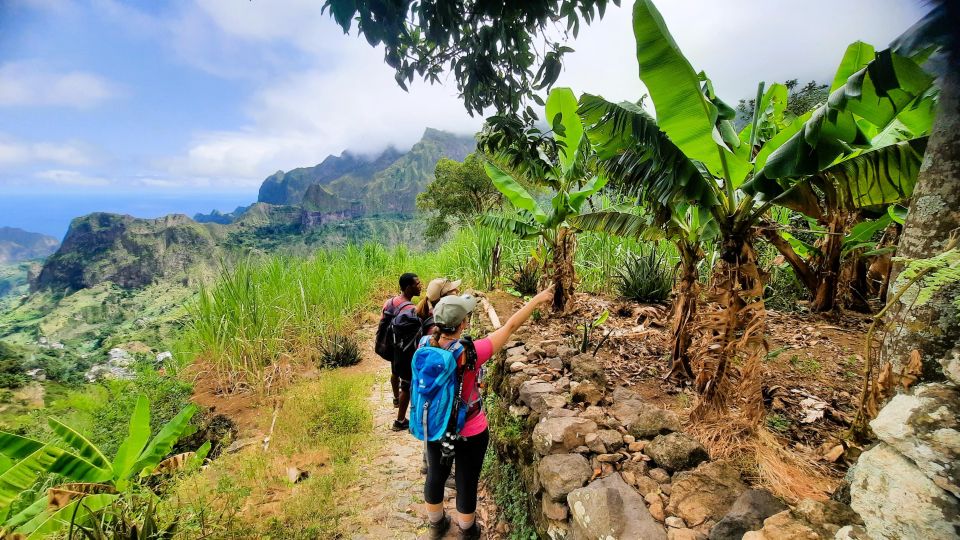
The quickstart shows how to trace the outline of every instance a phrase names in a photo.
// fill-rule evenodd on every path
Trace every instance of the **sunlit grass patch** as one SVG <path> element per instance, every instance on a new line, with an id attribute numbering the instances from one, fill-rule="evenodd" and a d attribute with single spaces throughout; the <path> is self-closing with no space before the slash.
<path id="1" fill-rule="evenodd" d="M 168 500 L 169 510 L 181 514 L 181 538 L 205 537 L 210 538 L 332 538 L 337 536 L 342 518 L 354 510 L 340 504 L 342 492 L 359 478 L 359 467 L 372 447 L 373 417 L 367 399 L 373 381 L 372 376 L 329 372 L 320 379 L 299 383 L 284 393 L 268 450 L 264 452 L 259 442 L 241 452 L 220 457 L 205 470 L 182 481 Z M 296 482 L 290 480 L 299 477 L 303 478 Z"/>

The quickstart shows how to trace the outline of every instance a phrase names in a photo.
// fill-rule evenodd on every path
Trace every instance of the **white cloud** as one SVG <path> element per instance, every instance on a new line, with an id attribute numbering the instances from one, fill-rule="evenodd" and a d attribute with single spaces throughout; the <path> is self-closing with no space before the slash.
<path id="1" fill-rule="evenodd" d="M 19 165 L 27 165 L 39 163 L 49 163 L 68 166 L 82 166 L 92 163 L 91 151 L 85 145 L 75 142 L 60 143 L 44 142 L 33 143 L 20 141 L 0 135 L 0 165 L 8 166 Z"/>
<path id="2" fill-rule="evenodd" d="M 847 45 L 861 39 L 882 49 L 929 10 L 918 0 L 808 0 L 801 5 L 765 0 L 729 0 L 722 2 L 699 0 L 667 0 L 656 3 L 673 37 L 696 71 L 703 70 L 710 76 L 719 95 L 734 106 L 739 98 L 753 97 L 761 80 L 771 83 L 797 78 L 803 83 L 811 79 L 829 83 Z M 624 2 L 621 8 L 612 7 L 600 23 L 582 29 L 580 37 L 570 44 L 576 51 L 567 56 L 566 70 L 557 84 L 570 86 L 577 92 L 599 93 L 610 99 L 636 101 L 645 91 L 639 79 L 632 28 L 632 2 Z"/>
<path id="3" fill-rule="evenodd" d="M 0 65 L 0 107 L 45 106 L 59 106 L 79 108 L 89 108 L 118 96 L 119 90 L 116 85 L 97 75 L 81 71 L 73 71 L 58 73 L 47 70 L 38 63 L 29 61 L 18 61 Z"/>
<path id="4" fill-rule="evenodd" d="M 99 187 L 110 185 L 110 181 L 104 178 L 90 176 L 81 172 L 72 170 L 61 170 L 60 169 L 43 171 L 36 173 L 35 177 L 42 182 L 62 186 L 76 186 Z"/>

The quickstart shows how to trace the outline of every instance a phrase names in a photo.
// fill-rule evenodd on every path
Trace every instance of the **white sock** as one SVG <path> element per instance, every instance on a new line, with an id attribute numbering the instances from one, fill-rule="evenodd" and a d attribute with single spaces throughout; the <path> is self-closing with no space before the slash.
<path id="1" fill-rule="evenodd" d="M 431 523 L 436 523 L 440 522 L 444 515 L 444 510 L 439 510 L 437 511 L 427 511 L 428 518 Z"/>
<path id="2" fill-rule="evenodd" d="M 474 523 L 476 518 L 472 518 L 467 521 L 462 517 L 458 515 L 458 523 L 461 530 L 466 530 L 473 526 Z"/>

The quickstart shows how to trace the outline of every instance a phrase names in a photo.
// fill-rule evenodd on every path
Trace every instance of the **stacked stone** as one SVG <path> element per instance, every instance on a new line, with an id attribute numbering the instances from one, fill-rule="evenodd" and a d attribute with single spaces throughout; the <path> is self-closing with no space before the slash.
<path id="1" fill-rule="evenodd" d="M 766 490 L 748 490 L 736 469 L 726 462 L 710 462 L 706 448 L 680 430 L 680 420 L 675 413 L 650 405 L 637 393 L 621 387 L 609 392 L 602 366 L 589 354 L 581 354 L 552 340 L 528 347 L 518 343 L 507 344 L 507 375 L 501 393 L 510 400 L 510 413 L 527 418 L 532 459 L 518 464 L 537 512 L 533 517 L 542 535 L 555 540 L 565 539 L 738 540 L 747 532 L 762 529 L 767 518 L 789 510 Z"/>

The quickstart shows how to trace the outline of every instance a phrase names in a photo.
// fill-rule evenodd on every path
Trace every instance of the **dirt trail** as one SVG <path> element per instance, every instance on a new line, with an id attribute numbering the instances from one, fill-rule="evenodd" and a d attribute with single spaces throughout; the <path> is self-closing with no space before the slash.
<path id="1" fill-rule="evenodd" d="M 374 416 L 373 438 L 379 443 L 368 462 L 361 469 L 361 479 L 350 490 L 350 502 L 358 512 L 346 518 L 341 528 L 347 538 L 359 540 L 401 539 L 408 540 L 426 537 L 426 518 L 423 500 L 423 488 L 424 476 L 421 472 L 423 444 L 406 431 L 394 432 L 389 428 L 396 417 L 389 380 L 390 366 L 372 351 L 372 329 L 365 329 L 360 338 L 367 342 L 363 349 L 364 360 L 359 364 L 346 370 L 376 374 L 375 381 L 370 391 L 369 400 Z M 455 519 L 454 489 L 446 488 L 445 503 L 449 515 Z M 452 525 L 451 530 L 445 538 L 457 539 L 456 526 Z M 478 508 L 478 516 L 487 512 Z"/>

